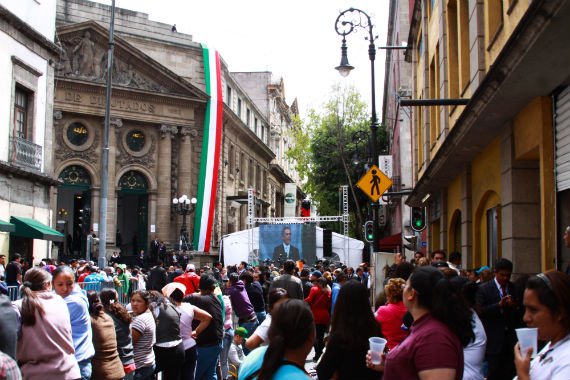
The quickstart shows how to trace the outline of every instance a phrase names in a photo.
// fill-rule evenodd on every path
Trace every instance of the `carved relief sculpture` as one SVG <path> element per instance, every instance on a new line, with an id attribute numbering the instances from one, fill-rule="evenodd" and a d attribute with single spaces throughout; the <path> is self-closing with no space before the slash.
<path id="1" fill-rule="evenodd" d="M 90 35 L 89 31 L 85 31 L 84 36 L 76 46 L 73 50 L 73 52 L 78 63 L 75 73 L 76 75 L 93 76 L 94 72 L 93 68 L 94 64 L 95 50 L 95 46 L 94 42 L 90 40 L 91 35 Z"/>

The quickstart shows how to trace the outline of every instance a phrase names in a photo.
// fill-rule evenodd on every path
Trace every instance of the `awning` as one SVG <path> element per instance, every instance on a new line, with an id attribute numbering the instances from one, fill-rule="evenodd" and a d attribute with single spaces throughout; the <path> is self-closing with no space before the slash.
<path id="1" fill-rule="evenodd" d="M 0 220 L 0 232 L 13 232 L 15 231 L 15 227 L 14 224 L 10 223 Z"/>
<path id="2" fill-rule="evenodd" d="M 380 247 L 379 247 L 381 251 L 390 250 L 396 249 L 402 245 L 402 240 L 401 233 L 400 233 L 381 239 L 380 240 Z"/>
<path id="3" fill-rule="evenodd" d="M 29 218 L 19 217 L 12 216 L 10 221 L 15 227 L 14 235 L 28 238 L 44 240 L 60 241 L 64 241 L 65 236 L 59 232 L 38 221 Z"/>

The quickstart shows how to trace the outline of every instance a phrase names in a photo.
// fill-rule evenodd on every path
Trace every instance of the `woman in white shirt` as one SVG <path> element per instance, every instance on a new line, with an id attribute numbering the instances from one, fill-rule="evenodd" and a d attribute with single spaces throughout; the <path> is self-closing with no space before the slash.
<path id="1" fill-rule="evenodd" d="M 466 277 L 458 276 L 454 276 L 450 281 L 456 288 L 463 297 L 467 305 L 471 308 L 472 316 L 472 328 L 475 339 L 471 341 L 468 345 L 463 348 L 464 358 L 464 366 L 463 379 L 474 380 L 484 380 L 483 362 L 485 357 L 487 339 L 485 331 L 481 321 L 476 312 L 476 296 L 478 285 Z"/>
<path id="2" fill-rule="evenodd" d="M 523 320 L 530 327 L 538 327 L 538 339 L 549 342 L 531 361 L 532 347 L 525 352 L 521 352 L 518 342 L 515 347 L 515 363 L 518 380 L 566 380 L 570 379 L 570 276 L 560 271 L 552 270 L 530 278 L 527 283 L 523 301 L 526 310 Z"/>
<path id="3" fill-rule="evenodd" d="M 266 317 L 262 324 L 258 326 L 253 334 L 250 338 L 246 340 L 245 345 L 249 350 L 253 350 L 261 345 L 268 345 L 269 341 L 268 336 L 268 330 L 271 324 L 271 314 L 277 305 L 285 300 L 290 298 L 288 291 L 282 288 L 274 288 L 269 292 L 268 299 L 269 314 Z"/>

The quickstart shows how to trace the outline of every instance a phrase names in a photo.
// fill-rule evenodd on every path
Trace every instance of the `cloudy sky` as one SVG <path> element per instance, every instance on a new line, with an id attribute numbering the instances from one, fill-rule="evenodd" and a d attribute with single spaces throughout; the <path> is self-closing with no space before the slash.
<path id="1" fill-rule="evenodd" d="M 371 84 L 371 74 L 367 40 L 368 32 L 363 29 L 351 33 L 347 38 L 349 63 L 357 68 L 346 78 L 342 78 L 334 68 L 340 63 L 341 38 L 335 31 L 334 24 L 340 12 L 351 7 L 361 9 L 371 17 L 374 25 L 374 34 L 378 36 L 376 46 L 384 46 L 386 42 L 388 11 L 388 0 L 360 0 L 356 1 L 328 0 L 295 0 L 283 1 L 259 0 L 158 0 L 117 0 L 115 6 L 147 13 L 151 20 L 177 25 L 178 32 L 191 34 L 195 42 L 203 42 L 218 50 L 231 71 L 270 71 L 284 78 L 286 98 L 288 105 L 297 97 L 302 118 L 310 108 L 318 109 L 328 100 L 331 88 L 335 83 L 354 84 L 360 91 L 365 101 L 370 104 Z M 379 118 L 381 113 L 385 55 L 383 50 L 378 50 L 375 67 L 376 75 L 376 105 Z M 111 0 L 99 0 L 99 2 L 111 5 Z"/>

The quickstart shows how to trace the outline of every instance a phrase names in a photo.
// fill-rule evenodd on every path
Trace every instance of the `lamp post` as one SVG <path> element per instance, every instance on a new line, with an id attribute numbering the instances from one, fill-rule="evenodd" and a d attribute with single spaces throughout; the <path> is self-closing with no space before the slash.
<path id="1" fill-rule="evenodd" d="M 179 198 L 173 198 L 172 202 L 174 211 L 178 214 L 182 216 L 182 224 L 180 229 L 179 248 L 180 252 L 188 250 L 194 251 L 193 243 L 189 242 L 188 237 L 186 222 L 186 216 L 194 211 L 196 206 L 197 201 L 196 198 L 189 198 L 185 195 L 183 195 Z"/>
<path id="2" fill-rule="evenodd" d="M 355 68 L 348 63 L 347 53 L 346 36 L 353 32 L 357 28 L 365 29 L 369 33 L 366 38 L 369 42 L 369 47 L 368 51 L 371 64 L 371 122 L 370 126 L 371 136 L 371 147 L 370 152 L 372 156 L 372 163 L 378 166 L 377 137 L 377 131 L 379 126 L 376 113 L 375 100 L 375 77 L 374 64 L 376 53 L 376 49 L 374 41 L 378 37 L 373 35 L 373 26 L 370 17 L 364 11 L 354 8 L 349 8 L 338 15 L 335 24 L 335 30 L 338 35 L 342 36 L 341 57 L 340 65 L 335 67 L 344 78 Z M 378 224 L 379 202 L 372 202 L 373 214 L 373 246 L 374 252 L 379 252 L 379 237 Z"/>

